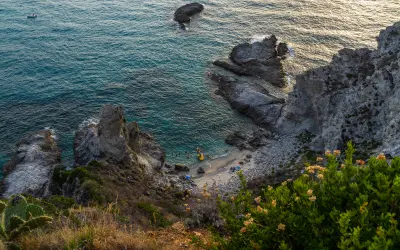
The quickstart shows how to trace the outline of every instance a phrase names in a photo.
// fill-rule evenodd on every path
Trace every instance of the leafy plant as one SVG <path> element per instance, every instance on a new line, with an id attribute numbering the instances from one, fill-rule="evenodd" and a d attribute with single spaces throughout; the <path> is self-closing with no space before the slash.
<path id="1" fill-rule="evenodd" d="M 52 221 L 52 217 L 46 216 L 41 206 L 26 202 L 28 201 L 23 196 L 19 195 L 14 197 L 7 202 L 0 201 L 0 211 L 1 215 L 0 228 L 0 234 L 3 239 L 7 242 L 12 240 L 19 236 L 23 233 L 43 226 Z"/>
<path id="2" fill-rule="evenodd" d="M 353 156 L 355 150 L 350 142 L 345 156 L 340 155 L 340 151 L 326 152 L 325 160 L 318 156 L 319 163 L 326 162 L 325 166 L 315 165 L 307 166 L 303 175 L 295 180 L 288 180 L 274 187 L 270 186 L 264 188 L 260 194 L 256 196 L 246 189 L 246 182 L 243 175 L 239 176 L 242 180 L 242 188 L 239 194 L 226 201 L 220 201 L 219 206 L 221 215 L 226 222 L 225 227 L 230 237 L 216 233 L 216 238 L 221 249 L 397 249 L 400 245 L 400 230 L 398 224 L 400 217 L 400 158 L 396 157 L 389 163 L 383 154 L 370 158 L 367 163 L 362 160 L 354 161 Z"/>
<path id="3" fill-rule="evenodd" d="M 138 204 L 137 202 L 137 207 L 145 213 L 147 214 L 150 220 L 151 224 L 155 226 L 156 227 L 167 227 L 171 225 L 172 223 L 163 216 L 161 212 L 159 212 L 157 208 L 151 204 L 143 202 L 139 202 Z"/>

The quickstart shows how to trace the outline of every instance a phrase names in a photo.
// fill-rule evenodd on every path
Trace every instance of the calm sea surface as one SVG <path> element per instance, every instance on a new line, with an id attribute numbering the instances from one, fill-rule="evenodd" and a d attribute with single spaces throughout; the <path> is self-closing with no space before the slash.
<path id="1" fill-rule="evenodd" d="M 289 76 L 293 76 L 307 69 L 327 63 L 335 52 L 344 47 L 376 47 L 375 38 L 380 30 L 400 19 L 400 0 L 203 0 L 205 11 L 194 19 L 188 31 L 181 33 L 172 19 L 175 9 L 188 1 L 166 0 L 84 0 L 55 1 L 51 0 L 0 0 L 0 167 L 9 159 L 15 143 L 25 135 L 46 127 L 54 128 L 59 136 L 65 165 L 72 164 L 72 144 L 74 132 L 83 121 L 96 117 L 103 103 L 123 104 L 128 121 L 138 120 L 143 130 L 151 132 L 167 151 L 168 160 L 190 163 L 196 158 L 185 159 L 184 152 L 193 150 L 199 145 L 210 155 L 220 155 L 230 148 L 222 141 L 229 131 L 252 125 L 250 121 L 234 111 L 222 100 L 211 95 L 215 86 L 206 79 L 206 73 L 214 59 L 227 56 L 233 46 L 260 36 L 274 34 L 290 44 L 296 55 L 285 64 Z M 38 19 L 26 19 L 27 14 L 37 13 Z"/>

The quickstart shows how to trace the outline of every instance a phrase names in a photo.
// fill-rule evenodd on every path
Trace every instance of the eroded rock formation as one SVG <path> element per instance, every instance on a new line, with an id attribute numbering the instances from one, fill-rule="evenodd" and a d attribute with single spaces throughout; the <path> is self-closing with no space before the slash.
<path id="1" fill-rule="evenodd" d="M 43 197 L 49 195 L 49 188 L 54 168 L 61 163 L 61 153 L 55 139 L 55 135 L 53 131 L 46 129 L 26 137 L 19 142 L 15 153 L 11 160 L 3 166 L 3 173 L 5 177 L 2 181 L 2 196 L 8 199 L 11 195 L 18 194 L 30 194 L 37 197 Z"/>
<path id="2" fill-rule="evenodd" d="M 288 46 L 284 43 L 279 43 L 276 37 L 274 35 L 261 41 L 250 43 L 245 43 L 235 46 L 230 54 L 231 62 L 216 60 L 213 65 L 221 67 L 238 75 L 253 76 L 264 80 L 277 87 L 286 87 L 287 83 L 285 77 L 282 67 L 282 61 L 288 53 Z"/>

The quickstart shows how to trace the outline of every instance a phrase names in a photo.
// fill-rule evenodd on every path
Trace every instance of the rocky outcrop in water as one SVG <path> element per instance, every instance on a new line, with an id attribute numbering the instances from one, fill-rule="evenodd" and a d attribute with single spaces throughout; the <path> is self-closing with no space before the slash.
<path id="1" fill-rule="evenodd" d="M 196 2 L 194 3 L 187 4 L 183 6 L 182 6 L 175 11 L 174 16 L 174 20 L 179 23 L 183 24 L 184 23 L 189 23 L 191 19 L 191 15 L 192 16 L 201 12 L 204 10 L 204 6 L 201 4 Z"/>
<path id="2" fill-rule="evenodd" d="M 36 197 L 43 197 L 49 195 L 49 189 L 51 177 L 53 173 L 54 168 L 61 163 L 61 153 L 55 139 L 55 134 L 49 129 L 43 130 L 26 137 L 19 142 L 15 153 L 11 160 L 3 166 L 4 179 L 2 181 L 2 196 L 8 199 L 11 195 L 18 194 L 30 194 Z"/>
<path id="3" fill-rule="evenodd" d="M 149 163 L 156 168 L 160 168 L 164 165 L 165 157 L 164 151 L 160 147 L 149 134 L 140 132 L 138 124 L 134 122 L 127 124 L 124 115 L 123 110 L 121 106 L 115 106 L 106 104 L 102 109 L 100 113 L 100 118 L 98 124 L 93 123 L 85 125 L 75 134 L 74 145 L 74 151 L 75 161 L 77 165 L 86 165 L 91 161 L 95 160 L 100 161 L 104 161 L 110 164 L 122 164 L 132 161 L 138 154 L 147 155 Z"/>
<path id="4" fill-rule="evenodd" d="M 330 149 L 341 148 L 349 139 L 366 149 L 379 149 L 389 154 L 400 155 L 400 119 L 398 115 L 400 111 L 400 21 L 394 25 L 381 32 L 378 38 L 378 50 L 359 49 L 355 50 L 349 49 L 343 49 L 335 56 L 329 65 L 308 71 L 297 77 L 295 87 L 288 100 L 276 129 L 282 134 L 292 134 L 301 131 L 307 131 L 317 136 L 312 141 L 313 147 Z"/>
<path id="5" fill-rule="evenodd" d="M 283 43 L 279 43 L 276 37 L 274 35 L 261 41 L 252 43 L 246 43 L 240 44 L 234 47 L 230 55 L 231 63 L 225 61 L 215 60 L 214 65 L 221 67 L 236 74 L 256 77 L 264 80 L 277 87 L 286 87 L 287 83 L 285 77 L 282 66 L 282 61 L 288 53 L 288 49 L 287 45 Z"/>
<path id="6" fill-rule="evenodd" d="M 221 95 L 230 103 L 232 107 L 248 116 L 261 126 L 268 128 L 274 127 L 275 123 L 280 116 L 283 105 L 285 100 L 269 94 L 269 93 L 265 88 L 258 84 L 254 83 L 245 83 L 231 77 L 227 77 L 220 75 L 212 74 L 211 79 L 215 80 L 218 84 L 218 89 L 217 94 Z"/>

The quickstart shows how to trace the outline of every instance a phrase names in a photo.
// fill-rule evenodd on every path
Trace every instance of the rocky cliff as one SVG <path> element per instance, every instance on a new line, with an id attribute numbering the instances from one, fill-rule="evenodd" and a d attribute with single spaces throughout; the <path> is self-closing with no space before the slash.
<path id="1" fill-rule="evenodd" d="M 311 143 L 313 147 L 321 149 L 329 149 L 342 148 L 345 143 L 350 140 L 364 148 L 374 149 L 393 155 L 400 155 L 399 139 L 400 135 L 400 119 L 399 115 L 400 109 L 400 21 L 392 26 L 382 31 L 377 39 L 379 47 L 375 50 L 361 49 L 354 50 L 350 49 L 344 49 L 334 56 L 332 61 L 329 65 L 308 71 L 296 78 L 296 85 L 290 95 L 275 129 L 282 134 L 290 134 L 308 131 L 316 136 Z"/>
<path id="2" fill-rule="evenodd" d="M 333 57 L 332 62 L 328 65 L 307 71 L 296 78 L 296 85 L 285 101 L 268 103 L 274 95 L 264 90 L 250 85 L 242 80 L 221 76 L 217 78 L 213 75 L 214 80 L 218 82 L 219 91 L 229 94 L 224 96 L 233 107 L 246 114 L 258 124 L 275 133 L 274 137 L 263 137 L 263 142 L 254 154 L 255 167 L 245 173 L 253 183 L 274 183 L 297 176 L 296 165 L 303 166 L 302 161 L 315 159 L 318 154 L 327 150 L 344 149 L 347 142 L 351 140 L 356 146 L 360 153 L 378 153 L 383 152 L 388 156 L 400 155 L 400 100 L 400 22 L 381 31 L 377 39 L 378 45 L 377 50 L 361 49 L 343 49 Z M 264 96 L 262 105 L 252 105 L 243 109 L 236 107 L 238 103 L 254 103 L 256 95 Z M 238 145 L 246 145 L 246 140 L 240 140 L 233 134 L 227 139 Z M 234 178 L 227 186 L 234 189 L 238 187 L 238 180 Z M 242 93 L 251 93 L 244 101 Z M 260 106 L 265 112 L 259 111 Z M 278 109 L 280 112 L 271 112 Z"/>

